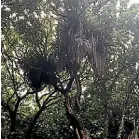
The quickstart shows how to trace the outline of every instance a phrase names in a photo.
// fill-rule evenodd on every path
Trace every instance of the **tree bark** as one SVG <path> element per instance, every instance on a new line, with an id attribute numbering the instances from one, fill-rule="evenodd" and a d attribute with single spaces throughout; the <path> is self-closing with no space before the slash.
<path id="1" fill-rule="evenodd" d="M 87 133 L 86 131 L 81 128 L 80 123 L 78 119 L 73 113 L 73 111 L 70 105 L 70 101 L 68 95 L 69 94 L 65 95 L 65 105 L 64 103 L 66 111 L 66 115 L 68 119 L 70 124 L 73 128 L 74 135 L 74 139 L 91 139 Z"/>
<path id="2" fill-rule="evenodd" d="M 25 137 L 25 139 L 31 139 L 32 132 L 37 120 L 42 112 L 43 111 L 43 107 L 41 107 L 41 109 L 37 112 L 32 121 L 28 129 L 27 133 Z"/>
<path id="3" fill-rule="evenodd" d="M 117 139 L 120 139 L 121 137 L 122 132 L 124 127 L 124 123 L 125 115 L 123 114 L 120 124 L 119 130 L 118 133 Z"/>
<path id="4" fill-rule="evenodd" d="M 15 132 L 16 120 L 16 113 L 12 113 L 10 117 L 11 117 L 10 130 L 10 132 Z"/>
<path id="5" fill-rule="evenodd" d="M 107 139 L 108 135 L 109 120 L 108 115 L 106 115 L 105 122 L 104 121 L 104 126 L 103 139 Z"/>

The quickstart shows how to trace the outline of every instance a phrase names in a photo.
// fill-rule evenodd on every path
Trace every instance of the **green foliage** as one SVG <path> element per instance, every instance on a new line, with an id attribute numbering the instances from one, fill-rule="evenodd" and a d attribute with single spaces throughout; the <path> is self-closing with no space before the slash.
<path id="1" fill-rule="evenodd" d="M 135 124 L 134 134 L 139 130 L 139 107 L 138 103 L 139 91 L 139 35 L 138 24 L 135 18 L 139 10 L 137 3 L 128 8 L 128 0 L 97 1 L 89 0 L 91 1 L 83 0 L 78 1 L 72 0 L 57 1 L 53 0 L 30 0 L 26 1 L 22 0 L 19 1 L 15 0 L 11 1 L 6 0 L 2 2 L 2 67 L 1 71 L 2 79 L 2 117 L 2 138 L 26 138 L 26 133 L 29 133 L 30 129 L 32 138 L 63 139 L 73 138 L 73 130 L 70 126 L 67 119 L 64 106 L 64 98 L 59 92 L 55 92 L 51 86 L 46 86 L 39 92 L 34 92 L 30 87 L 27 79 L 25 75 L 26 71 L 23 62 L 32 67 L 42 68 L 46 66 L 44 62 L 49 60 L 57 66 L 54 71 L 65 88 L 70 77 L 72 75 L 75 79 L 69 94 L 71 101 L 71 105 L 75 112 L 82 126 L 89 134 L 91 138 L 95 139 L 102 138 L 115 139 L 120 132 L 120 128 L 124 129 L 122 121 L 122 117 L 132 120 Z M 80 99 L 80 110 L 77 110 L 76 101 L 78 94 Z"/>

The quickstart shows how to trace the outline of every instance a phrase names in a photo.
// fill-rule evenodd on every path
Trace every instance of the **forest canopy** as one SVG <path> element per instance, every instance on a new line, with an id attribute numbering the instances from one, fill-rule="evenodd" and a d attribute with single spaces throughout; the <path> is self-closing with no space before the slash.
<path id="1" fill-rule="evenodd" d="M 2 84 L 1 93 L 1 129 L 2 139 L 135 139 L 139 138 L 139 4 L 128 4 L 132 1 L 126 0 L 10 0 L 1 0 L 1 7 L 2 18 L 1 23 L 1 52 L 2 50 L 1 63 L 2 68 L 1 71 Z"/>

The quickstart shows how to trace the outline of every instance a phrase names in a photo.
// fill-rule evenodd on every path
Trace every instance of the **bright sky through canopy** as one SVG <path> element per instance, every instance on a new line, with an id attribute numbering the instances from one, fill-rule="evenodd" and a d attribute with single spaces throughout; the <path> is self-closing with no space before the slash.
<path id="1" fill-rule="evenodd" d="M 135 3 L 139 3 L 139 0 L 130 0 L 129 3 L 129 5 L 131 5 Z"/>

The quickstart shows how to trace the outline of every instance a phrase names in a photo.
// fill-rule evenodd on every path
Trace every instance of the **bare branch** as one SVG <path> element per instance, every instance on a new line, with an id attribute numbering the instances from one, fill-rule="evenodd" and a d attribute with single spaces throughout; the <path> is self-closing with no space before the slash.
<path id="1" fill-rule="evenodd" d="M 41 105 L 39 101 L 38 93 L 36 93 L 36 97 L 34 98 L 36 98 L 36 102 L 40 110 L 41 106 Z"/>

